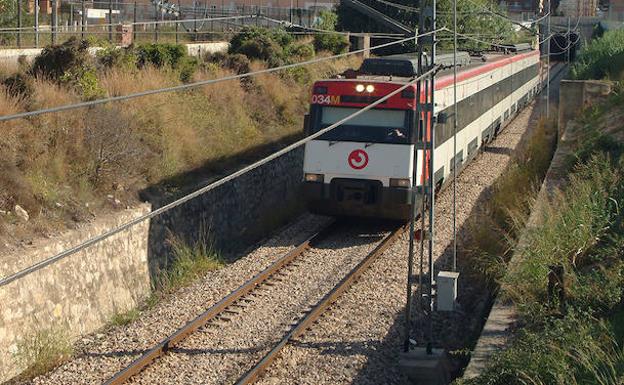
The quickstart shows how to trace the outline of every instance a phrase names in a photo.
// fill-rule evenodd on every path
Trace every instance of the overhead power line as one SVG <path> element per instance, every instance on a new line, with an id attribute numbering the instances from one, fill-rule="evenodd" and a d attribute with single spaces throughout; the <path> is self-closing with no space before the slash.
<path id="1" fill-rule="evenodd" d="M 405 42 L 414 40 L 414 36 L 403 39 L 386 43 L 371 47 L 326 57 L 317 58 L 302 62 L 235 75 L 228 76 L 215 79 L 210 79 L 171 87 L 148 90 L 130 94 L 65 105 L 32 111 L 0 116 L 0 122 L 2 122 L 36 116 L 51 113 L 61 112 L 95 106 L 112 102 L 118 102 L 157 94 L 182 91 L 231 80 L 235 80 L 258 75 L 270 73 L 331 60 L 394 45 Z M 426 36 L 442 30 L 439 30 L 426 33 L 420 36 Z"/>
<path id="2" fill-rule="evenodd" d="M 114 228 L 51 257 L 45 259 L 27 268 L 1 279 L 0 280 L 0 287 L 19 279 L 89 247 L 113 236 L 140 223 L 160 215 L 226 183 L 235 179 L 253 170 L 266 164 L 275 159 L 328 132 L 384 102 L 393 96 L 398 94 L 420 80 L 433 74 L 438 70 L 439 66 L 435 67 L 408 82 L 397 89 L 391 92 L 335 123 L 282 149 L 206 186 L 195 191 L 159 208 Z M 422 35 L 426 35 L 436 32 L 433 31 Z"/>
<path id="3" fill-rule="evenodd" d="M 399 9 L 409 12 L 413 12 L 417 13 L 421 10 L 418 8 L 405 5 L 392 2 L 384 0 L 375 0 L 376 2 Z"/>

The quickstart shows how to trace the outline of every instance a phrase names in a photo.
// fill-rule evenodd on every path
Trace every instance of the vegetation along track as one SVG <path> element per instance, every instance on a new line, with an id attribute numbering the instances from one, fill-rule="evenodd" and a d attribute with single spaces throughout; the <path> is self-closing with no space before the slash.
<path id="1" fill-rule="evenodd" d="M 395 241 L 405 228 L 393 226 L 392 231 L 370 229 L 370 224 L 342 229 L 340 223 L 333 222 L 306 240 L 200 315 L 150 349 L 108 380 L 106 384 L 167 382 L 167 378 L 176 383 L 194 383 L 195 376 L 204 383 L 234 383 L 238 377 L 238 384 L 252 383 L 290 341 L 303 334 L 340 295 L 345 292 L 361 273 Z M 370 242 L 371 237 L 382 241 Z M 257 360 L 259 364 L 250 367 Z"/>

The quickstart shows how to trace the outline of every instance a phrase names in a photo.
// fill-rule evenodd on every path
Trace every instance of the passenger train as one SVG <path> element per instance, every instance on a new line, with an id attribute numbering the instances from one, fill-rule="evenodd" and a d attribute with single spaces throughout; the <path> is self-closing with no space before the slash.
<path id="1" fill-rule="evenodd" d="M 417 167 L 417 187 L 428 182 L 421 163 L 427 160 L 428 149 L 418 149 L 417 143 L 419 139 L 415 129 L 416 99 L 416 85 L 411 85 L 403 91 L 306 144 L 304 160 L 304 190 L 308 208 L 315 213 L 336 216 L 355 216 L 406 220 L 410 215 L 413 167 Z M 459 172 L 539 91 L 542 83 L 539 51 L 527 47 L 511 53 L 493 53 L 475 57 L 462 53 L 458 62 L 462 64 L 457 70 L 457 103 L 458 117 L 456 143 L 457 152 L 453 154 L 453 74 L 451 68 L 438 72 L 435 77 L 435 101 L 433 111 L 435 118 L 434 180 L 437 187 L 441 187 L 453 177 L 453 166 Z M 311 134 L 325 128 L 410 82 L 417 74 L 416 59 L 408 54 L 365 59 L 360 69 L 346 77 L 317 81 L 313 86 L 310 111 L 306 119 L 306 133 Z"/>

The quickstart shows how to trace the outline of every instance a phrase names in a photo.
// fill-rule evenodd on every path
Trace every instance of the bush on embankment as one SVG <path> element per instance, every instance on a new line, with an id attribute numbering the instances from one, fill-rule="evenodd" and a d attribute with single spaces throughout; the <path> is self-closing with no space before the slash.
<path id="1" fill-rule="evenodd" d="M 463 269 L 473 282 L 481 282 L 493 290 L 504 275 L 507 263 L 513 251 L 514 246 L 530 213 L 530 208 L 549 166 L 556 145 L 556 129 L 551 122 L 541 121 L 530 131 L 527 140 L 522 144 L 507 168 L 491 187 L 487 201 L 480 208 L 468 221 L 468 236 L 462 243 L 461 252 Z"/>
<path id="2" fill-rule="evenodd" d="M 614 123 L 612 118 L 624 110 L 620 99 L 615 97 L 617 111 L 611 111 L 607 118 L 589 121 L 585 118 L 579 121 L 585 123 L 566 186 L 544 206 L 541 223 L 527 232 L 527 242 L 519 252 L 518 263 L 513 266 L 502 281 L 502 294 L 516 305 L 519 312 L 521 325 L 506 350 L 496 356 L 482 375 L 472 380 L 458 382 L 465 385 L 528 384 L 621 384 L 624 379 L 624 331 L 620 324 L 623 314 L 624 256 L 624 146 L 610 134 L 615 133 L 621 139 L 624 128 L 620 122 Z M 562 276 L 564 283 L 562 292 L 558 279 Z M 595 111 L 586 111 L 587 115 L 595 115 Z M 556 271 L 564 272 L 558 278 Z"/>
<path id="3" fill-rule="evenodd" d="M 608 31 L 601 36 L 592 40 L 584 46 L 570 70 L 570 75 L 572 79 L 582 80 L 589 79 L 599 79 L 622 80 L 624 73 L 624 30 L 619 29 L 617 30 Z"/>
<path id="4" fill-rule="evenodd" d="M 357 65 L 357 59 L 350 58 L 248 78 L 243 81 L 230 81 L 181 92 L 160 94 L 81 110 L 50 114 L 1 123 L 0 155 L 0 233 L 18 238 L 36 232 L 50 234 L 54 229 L 91 219 L 99 208 L 124 207 L 135 200 L 138 190 L 207 165 L 218 169 L 225 167 L 220 161 L 263 145 L 301 132 L 303 118 L 309 102 L 309 87 L 314 79 L 330 76 Z M 185 81 L 216 78 L 268 67 L 267 63 L 240 55 L 216 55 L 205 58 L 189 58 L 178 46 L 153 44 L 126 49 L 106 48 L 93 57 L 86 54 L 87 44 L 75 39 L 48 49 L 28 68 L 21 68 L 18 73 L 0 75 L 0 111 L 2 115 L 74 103 L 106 96 L 114 96 L 178 85 Z M 15 204 L 25 208 L 31 217 L 24 224 L 13 212 Z"/>

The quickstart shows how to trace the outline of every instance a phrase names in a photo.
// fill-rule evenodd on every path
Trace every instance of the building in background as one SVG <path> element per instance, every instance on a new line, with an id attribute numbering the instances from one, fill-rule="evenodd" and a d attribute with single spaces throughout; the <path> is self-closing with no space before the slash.
<path id="1" fill-rule="evenodd" d="M 541 13 L 544 5 L 544 0 L 504 0 L 499 3 L 502 8 L 507 10 L 507 12 L 511 18 L 520 21 L 528 21 L 534 18 L 536 15 Z"/>
<path id="2" fill-rule="evenodd" d="M 578 17 L 592 17 L 596 16 L 596 12 L 598 7 L 598 0 L 561 0 L 557 9 L 557 15 L 561 16 Z"/>

